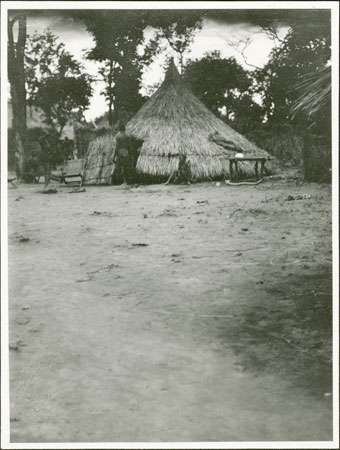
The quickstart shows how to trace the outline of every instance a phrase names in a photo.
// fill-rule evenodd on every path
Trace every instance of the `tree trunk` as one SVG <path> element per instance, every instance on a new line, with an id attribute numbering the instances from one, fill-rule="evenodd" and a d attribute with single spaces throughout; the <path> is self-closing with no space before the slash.
<path id="1" fill-rule="evenodd" d="M 113 117 L 113 102 L 110 96 L 109 104 L 108 119 L 108 120 L 110 128 L 112 128 L 114 120 Z"/>
<path id="2" fill-rule="evenodd" d="M 110 60 L 110 68 L 108 82 L 109 80 L 109 105 L 108 120 L 110 128 L 112 128 L 114 120 L 113 119 L 113 96 L 112 92 L 113 76 L 113 62 L 114 61 Z"/>
<path id="3" fill-rule="evenodd" d="M 26 148 L 26 94 L 25 83 L 24 60 L 24 54 L 26 42 L 26 16 L 19 15 L 8 21 L 8 77 L 10 84 L 11 98 L 13 114 L 13 120 L 12 124 L 14 135 L 16 170 L 16 175 L 19 181 L 23 181 L 25 170 Z M 13 31 L 13 27 L 17 20 L 19 27 L 18 40 L 14 43 Z"/>

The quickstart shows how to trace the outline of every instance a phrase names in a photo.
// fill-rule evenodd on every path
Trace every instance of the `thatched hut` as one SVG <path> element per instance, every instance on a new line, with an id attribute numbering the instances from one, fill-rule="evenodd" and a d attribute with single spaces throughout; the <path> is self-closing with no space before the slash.
<path id="1" fill-rule="evenodd" d="M 167 177 L 177 170 L 180 156 L 185 154 L 190 166 L 192 178 L 199 180 L 227 176 L 229 168 L 228 159 L 241 151 L 246 156 L 269 157 L 268 153 L 253 144 L 213 114 L 192 92 L 181 78 L 175 65 L 172 61 L 166 73 L 164 81 L 160 87 L 129 122 L 126 127 L 127 133 L 142 142 L 140 153 L 137 163 L 137 171 L 143 174 Z M 247 162 L 242 162 L 239 169 L 248 175 L 253 174 L 254 164 Z M 98 150 L 95 142 L 90 145 L 89 154 L 91 158 Z M 112 139 L 107 137 L 107 146 L 112 145 Z"/>

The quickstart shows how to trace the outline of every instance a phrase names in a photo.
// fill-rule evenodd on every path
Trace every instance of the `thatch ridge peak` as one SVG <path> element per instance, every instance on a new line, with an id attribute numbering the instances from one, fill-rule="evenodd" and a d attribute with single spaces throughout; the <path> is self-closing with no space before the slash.
<path id="1" fill-rule="evenodd" d="M 162 85 L 166 85 L 171 83 L 175 84 L 179 84 L 182 80 L 173 58 L 171 58 L 170 63 L 166 72 Z"/>

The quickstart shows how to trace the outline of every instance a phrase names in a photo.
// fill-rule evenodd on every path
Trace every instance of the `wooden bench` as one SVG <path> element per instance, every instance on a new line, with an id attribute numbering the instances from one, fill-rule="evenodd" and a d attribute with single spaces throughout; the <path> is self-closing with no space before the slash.
<path id="1" fill-rule="evenodd" d="M 238 164 L 239 162 L 250 161 L 255 162 L 255 175 L 256 179 L 263 178 L 265 165 L 267 158 L 263 157 L 244 157 L 242 158 L 230 158 L 229 161 L 229 167 L 230 179 L 231 181 L 235 180 L 237 181 L 239 177 Z M 260 164 L 260 177 L 259 174 L 259 162 Z"/>

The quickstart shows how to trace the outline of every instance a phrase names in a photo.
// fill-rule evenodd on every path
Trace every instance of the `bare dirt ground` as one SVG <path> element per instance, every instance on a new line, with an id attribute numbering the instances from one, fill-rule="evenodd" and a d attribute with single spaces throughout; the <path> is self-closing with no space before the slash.
<path id="1" fill-rule="evenodd" d="M 17 189 L 9 189 L 9 268 L 11 442 L 221 441 L 332 440 L 331 351 L 331 188 L 327 185 L 309 184 L 297 185 L 295 180 L 276 178 L 259 185 L 234 187 L 209 183 L 188 186 L 156 185 L 125 189 L 121 187 L 86 187 L 86 193 L 70 194 L 70 188 L 56 186 L 57 194 L 43 195 L 41 185 L 19 185 Z M 306 193 L 311 199 L 287 201 L 287 195 Z"/>

